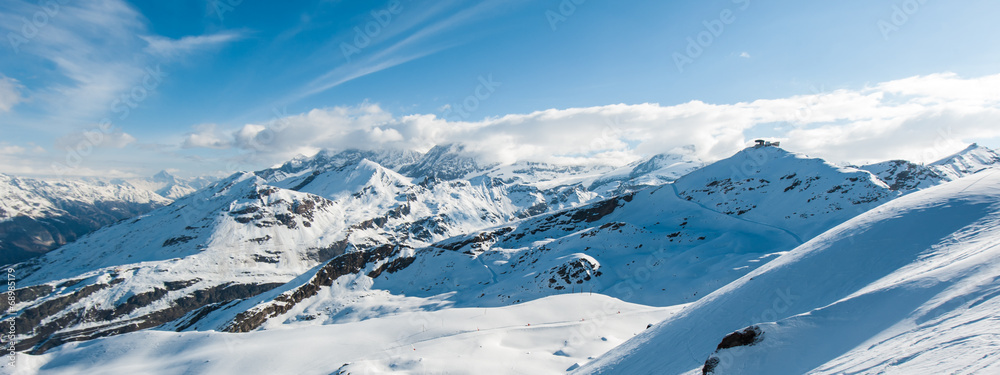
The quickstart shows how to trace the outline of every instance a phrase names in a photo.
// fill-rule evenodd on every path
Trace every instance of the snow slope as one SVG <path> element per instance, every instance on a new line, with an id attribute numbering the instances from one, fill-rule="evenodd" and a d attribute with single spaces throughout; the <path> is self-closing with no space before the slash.
<path id="1" fill-rule="evenodd" d="M 718 374 L 885 373 L 993 373 L 1000 369 L 1000 358 L 996 354 L 1000 326 L 993 317 L 1000 304 L 1000 192 L 1000 172 L 986 172 L 902 197 L 853 219 L 821 235 L 708 296 L 575 372 L 609 374 L 713 373 Z"/>
<path id="2" fill-rule="evenodd" d="M 948 181 L 948 179 L 929 167 L 903 160 L 893 160 L 863 166 L 859 168 L 870 172 L 883 181 L 893 190 L 907 192 L 928 188 Z"/>
<path id="3" fill-rule="evenodd" d="M 40 356 L 18 354 L 16 368 L 0 364 L 0 372 L 14 374 L 180 374 L 185 373 L 238 374 L 370 374 L 403 373 L 493 374 L 560 373 L 604 352 L 645 329 L 647 324 L 670 316 L 677 308 L 654 308 L 630 304 L 601 295 L 575 294 L 554 296 L 526 303 L 496 308 L 467 308 L 403 313 L 391 317 L 333 325 L 321 325 L 235 334 L 212 332 L 176 332 L 149 330 L 83 343 L 70 343 Z"/>
<path id="4" fill-rule="evenodd" d="M 616 194 L 622 194 L 639 189 L 643 187 L 656 186 L 675 181 L 681 177 L 705 166 L 705 164 L 689 153 L 680 153 L 678 154 L 659 154 L 645 160 L 640 161 L 604 174 L 589 185 L 588 189 L 594 191 L 607 191 Z"/>

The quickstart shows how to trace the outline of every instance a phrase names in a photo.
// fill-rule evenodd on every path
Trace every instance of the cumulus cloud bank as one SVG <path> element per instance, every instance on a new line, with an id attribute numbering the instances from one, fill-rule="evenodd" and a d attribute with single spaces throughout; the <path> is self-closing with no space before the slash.
<path id="1" fill-rule="evenodd" d="M 375 104 L 317 109 L 305 113 L 277 118 L 267 124 L 249 124 L 237 129 L 220 130 L 202 125 L 184 139 L 184 147 L 235 148 L 262 163 L 276 163 L 301 154 L 310 155 L 321 149 L 361 149 L 401 148 L 424 151 L 438 144 L 463 143 L 466 149 L 487 160 L 503 162 L 526 160 L 565 163 L 623 164 L 643 157 L 693 146 L 697 156 L 709 161 L 727 157 L 761 134 L 783 141 L 785 148 L 836 161 L 860 163 L 900 158 L 928 163 L 966 146 L 973 139 L 1000 138 L 1000 75 L 966 79 L 950 72 L 885 82 L 854 90 L 842 90 L 732 104 L 713 104 L 696 101 L 668 106 L 656 104 L 614 105 L 585 108 L 555 109 L 474 121 L 449 121 L 432 114 L 395 116 Z"/>

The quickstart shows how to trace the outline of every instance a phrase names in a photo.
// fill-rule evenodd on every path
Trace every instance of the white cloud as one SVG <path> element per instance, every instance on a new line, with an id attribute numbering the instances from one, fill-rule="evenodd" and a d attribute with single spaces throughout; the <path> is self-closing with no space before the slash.
<path id="1" fill-rule="evenodd" d="M 185 135 L 182 144 L 182 148 L 202 148 L 223 149 L 231 147 L 231 142 L 222 139 L 227 136 L 216 131 L 216 125 L 212 124 L 204 124 L 195 127 L 195 131 Z"/>
<path id="2" fill-rule="evenodd" d="M 739 57 L 743 58 L 747 58 L 747 59 L 751 58 L 751 57 L 749 53 L 744 51 L 739 54 Z"/>
<path id="3" fill-rule="evenodd" d="M 173 39 L 157 36 L 144 36 L 140 37 L 148 44 L 145 50 L 152 55 L 168 58 L 174 58 L 194 52 L 199 50 L 234 41 L 240 39 L 241 35 L 235 32 L 224 32 L 209 35 L 187 36 L 177 39 Z"/>
<path id="4" fill-rule="evenodd" d="M 24 153 L 26 149 L 23 147 L 15 145 L 11 145 L 7 143 L 0 143 L 0 155 L 16 155 Z"/>
<path id="5" fill-rule="evenodd" d="M 480 156 L 497 161 L 532 160 L 554 162 L 582 162 L 618 164 L 693 144 L 699 157 L 709 160 L 724 158 L 741 149 L 762 127 L 782 141 L 786 148 L 835 161 L 868 162 L 900 157 L 929 163 L 963 147 L 973 139 L 1000 138 L 1000 98 L 996 89 L 1000 75 L 966 79 L 950 74 L 913 77 L 863 88 L 730 104 L 712 104 L 696 101 L 670 106 L 656 104 L 614 105 L 585 108 L 556 109 L 469 122 L 454 122 L 431 115 L 395 116 L 374 104 L 313 110 L 307 113 L 285 117 L 271 124 L 251 124 L 225 132 L 196 132 L 203 142 L 185 142 L 190 147 L 232 146 L 244 150 L 251 161 L 268 165 L 324 148 L 405 148 L 424 151 L 437 144 L 462 143 Z"/>
<path id="6" fill-rule="evenodd" d="M 13 107 L 23 100 L 21 93 L 23 87 L 17 80 L 0 75 L 0 112 L 8 112 Z"/>
<path id="7" fill-rule="evenodd" d="M 56 140 L 55 144 L 57 148 L 67 150 L 73 150 L 82 147 L 121 149 L 137 141 L 133 136 L 118 129 L 115 129 L 109 132 L 104 132 L 98 129 L 82 131 L 71 133 Z"/>

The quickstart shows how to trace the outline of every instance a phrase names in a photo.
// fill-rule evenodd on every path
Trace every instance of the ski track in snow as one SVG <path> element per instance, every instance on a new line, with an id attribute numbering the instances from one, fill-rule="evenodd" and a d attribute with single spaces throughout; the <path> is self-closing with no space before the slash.
<path id="1" fill-rule="evenodd" d="M 787 229 L 773 225 L 765 223 L 753 221 L 738 216 L 726 215 L 738 220 L 775 229 L 779 230 L 794 238 L 797 243 L 801 244 L 805 242 L 799 236 Z M 691 202 L 708 211 L 714 212 L 723 215 L 725 214 L 697 201 L 692 200 Z M 680 194 L 678 189 L 674 183 L 669 183 L 675 195 L 679 200 L 686 201 Z"/>

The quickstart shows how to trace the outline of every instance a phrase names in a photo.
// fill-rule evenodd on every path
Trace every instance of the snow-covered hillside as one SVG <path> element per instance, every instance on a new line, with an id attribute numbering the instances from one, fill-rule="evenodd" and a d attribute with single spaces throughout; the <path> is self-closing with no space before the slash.
<path id="1" fill-rule="evenodd" d="M 656 186 L 675 181 L 681 177 L 704 166 L 704 163 L 687 153 L 677 154 L 658 154 L 648 159 L 637 162 L 604 174 L 589 185 L 589 189 L 595 191 L 609 191 L 620 194 L 635 190 L 643 187 Z"/>
<path id="2" fill-rule="evenodd" d="M 492 171 L 507 176 L 507 181 L 482 171 L 463 181 L 404 176 L 353 151 L 334 155 L 323 154 L 311 160 L 297 160 L 276 169 L 237 175 L 156 211 L 102 230 L 19 267 L 22 286 L 34 286 L 11 312 L 35 317 L 25 323 L 45 324 L 31 334 L 21 334 L 20 346 L 39 352 L 71 340 L 83 340 L 112 332 L 124 332 L 171 322 L 178 329 L 202 329 L 218 321 L 214 329 L 253 329 L 292 309 L 268 307 L 268 299 L 315 284 L 328 287 L 332 281 L 316 276 L 324 272 L 340 276 L 377 278 L 375 287 L 422 299 L 449 292 L 462 282 L 479 286 L 448 300 L 455 306 L 499 306 L 589 288 L 628 300 L 663 306 L 691 301 L 752 270 L 775 253 L 793 248 L 799 241 L 780 222 L 758 223 L 681 199 L 672 187 L 656 187 L 578 208 L 601 197 L 585 189 L 584 182 L 593 177 L 587 169 L 556 173 L 542 164 Z M 655 281 L 631 287 L 630 275 L 650 264 L 662 264 L 671 273 L 658 275 Z M 822 164 L 804 158 L 804 163 L 779 165 L 785 173 Z M 300 310 L 326 308 L 323 302 L 310 300 L 296 306 Z M 233 305 L 229 302 L 248 298 L 284 283 L 280 289 Z M 343 305 L 353 294 L 344 292 L 332 303 Z M 819 210 L 817 222 L 827 223 L 828 212 Z M 729 173 L 725 162 L 713 168 L 718 173 Z M 885 187 L 870 184 L 874 196 Z M 319 294 L 297 295 L 298 302 Z M 433 160 L 452 160 L 437 153 Z M 567 211 L 531 217 L 569 207 Z M 706 274 L 698 269 L 719 270 Z"/>
<path id="3" fill-rule="evenodd" d="M 1000 357 L 996 356 L 996 340 L 1000 327 L 993 318 L 1000 304 L 1000 206 L 1000 172 L 985 172 L 900 198 L 838 226 L 695 303 L 576 372 L 610 374 L 709 373 L 713 374 L 892 373 L 994 373 L 1000 370 Z"/>
<path id="4" fill-rule="evenodd" d="M 15 368 L 0 363 L 0 372 L 15 374 L 139 374 L 162 375 L 183 373 L 204 374 L 262 374 L 269 373 L 315 375 L 340 374 L 434 373 L 461 374 L 558 374 L 604 352 L 643 331 L 648 323 L 661 320 L 676 312 L 677 307 L 655 308 L 627 303 L 597 294 L 568 294 L 548 297 L 526 303 L 494 308 L 462 308 L 401 313 L 383 318 L 341 324 L 270 330 L 239 334 L 205 331 L 180 333 L 161 330 L 148 330 L 82 343 L 70 343 L 39 356 L 18 354 Z"/>

